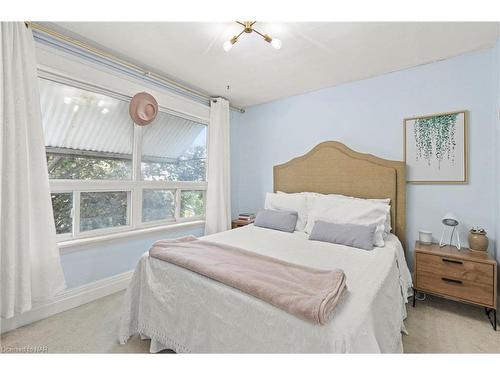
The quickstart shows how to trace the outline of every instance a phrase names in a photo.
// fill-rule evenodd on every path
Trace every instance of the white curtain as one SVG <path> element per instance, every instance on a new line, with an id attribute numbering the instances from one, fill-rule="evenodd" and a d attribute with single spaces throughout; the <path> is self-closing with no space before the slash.
<path id="1" fill-rule="evenodd" d="M 38 302 L 42 302 L 65 288 L 65 283 L 56 238 L 45 155 L 33 36 L 24 23 L 10 23 L 2 22 L 0 28 L 0 176 L 0 226 L 1 230 L 0 251 L 0 314 L 2 318 L 9 318 L 29 310 Z"/>
<path id="2" fill-rule="evenodd" d="M 206 235 L 230 229 L 231 225 L 230 170 L 230 131 L 229 102 L 225 99 L 221 98 L 211 99 L 210 116 L 210 122 L 208 128 L 208 171 L 207 176 L 208 180 L 206 204 L 206 218 L 205 233 Z"/>

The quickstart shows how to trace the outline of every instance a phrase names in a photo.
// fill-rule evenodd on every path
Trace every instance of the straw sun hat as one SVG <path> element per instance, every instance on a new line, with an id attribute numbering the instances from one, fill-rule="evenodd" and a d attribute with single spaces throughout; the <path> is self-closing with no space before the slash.
<path id="1" fill-rule="evenodd" d="M 129 113 L 132 119 L 137 125 L 144 126 L 152 122 L 156 117 L 158 110 L 158 104 L 154 97 L 150 94 L 145 92 L 141 92 L 133 96 L 130 103 L 129 109 Z"/>

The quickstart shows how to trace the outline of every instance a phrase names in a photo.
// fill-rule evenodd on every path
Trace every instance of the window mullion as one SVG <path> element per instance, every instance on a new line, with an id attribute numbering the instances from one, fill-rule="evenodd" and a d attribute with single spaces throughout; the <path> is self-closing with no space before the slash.
<path id="1" fill-rule="evenodd" d="M 138 126 L 134 124 L 133 137 L 133 156 L 132 154 L 133 162 L 133 170 L 132 177 L 133 181 L 141 181 L 141 163 L 142 141 L 142 127 Z"/>
<path id="2" fill-rule="evenodd" d="M 131 223 L 132 227 L 137 227 L 141 224 L 142 220 L 142 183 L 141 166 L 142 144 L 142 128 L 134 124 L 133 139 L 133 165 L 132 178 L 134 182 L 134 189 L 132 189 L 131 210 L 132 213 L 131 218 L 132 222 Z"/>
<path id="3" fill-rule="evenodd" d="M 174 216 L 176 221 L 178 221 L 180 217 L 181 203 L 181 189 L 176 189 L 175 194 L 175 214 Z"/>
<path id="4" fill-rule="evenodd" d="M 134 226 L 132 213 L 133 214 L 132 208 L 133 190 L 129 191 L 127 191 L 127 211 L 126 213 L 127 217 L 127 221 L 128 225 L 132 227 Z"/>
<path id="5" fill-rule="evenodd" d="M 73 219 L 73 236 L 77 238 L 80 232 L 80 195 L 80 191 L 76 190 L 74 191 L 73 192 L 74 210 Z"/>

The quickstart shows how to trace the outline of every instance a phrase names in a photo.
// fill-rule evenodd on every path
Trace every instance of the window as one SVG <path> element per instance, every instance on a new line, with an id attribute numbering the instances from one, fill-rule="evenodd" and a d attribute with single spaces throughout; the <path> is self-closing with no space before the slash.
<path id="1" fill-rule="evenodd" d="M 154 126 L 148 126 L 143 129 L 141 170 L 143 179 L 151 181 L 205 181 L 206 170 L 205 166 L 206 156 L 206 126 L 186 119 L 169 114 L 160 112 L 155 120 Z"/>
<path id="2" fill-rule="evenodd" d="M 205 208 L 206 172 L 206 124 L 161 109 L 154 122 L 144 127 L 134 125 L 128 113 L 129 98 L 100 89 L 89 88 L 84 85 L 67 81 L 63 83 L 41 77 L 39 81 L 42 114 L 48 169 L 52 193 L 52 201 L 56 231 L 59 241 L 141 228 L 203 218 Z"/>
<path id="3" fill-rule="evenodd" d="M 51 194 L 54 217 L 55 224 L 56 228 L 56 234 L 64 234 L 72 232 L 72 222 L 73 200 L 73 193 L 54 193 Z"/>
<path id="4" fill-rule="evenodd" d="M 129 192 L 113 191 L 115 192 L 89 192 L 81 193 L 80 200 L 80 232 L 104 228 L 128 225 L 128 216 L 127 211 L 129 204 Z"/>
<path id="5" fill-rule="evenodd" d="M 142 221 L 144 222 L 169 219 L 174 219 L 175 215 L 175 190 L 165 190 L 143 189 L 142 216 Z"/>
<path id="6" fill-rule="evenodd" d="M 193 217 L 202 216 L 204 212 L 204 202 L 205 204 L 204 195 L 204 191 L 181 191 L 181 198 L 180 217 L 185 218 Z"/>
<path id="7" fill-rule="evenodd" d="M 48 167 L 50 178 L 55 179 L 89 180 L 98 179 L 119 180 L 126 179 L 130 180 L 132 176 L 132 158 L 133 124 L 128 114 L 128 104 L 124 101 L 111 97 L 43 79 L 39 79 L 42 114 Z"/>

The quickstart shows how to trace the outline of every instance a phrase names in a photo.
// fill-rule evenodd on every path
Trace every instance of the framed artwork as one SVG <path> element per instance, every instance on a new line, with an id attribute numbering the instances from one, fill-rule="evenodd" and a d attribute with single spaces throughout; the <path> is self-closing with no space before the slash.
<path id="1" fill-rule="evenodd" d="M 405 160 L 407 167 L 407 182 L 411 183 L 448 184 L 468 183 L 467 156 L 467 111 L 450 112 L 404 119 L 404 130 Z"/>

